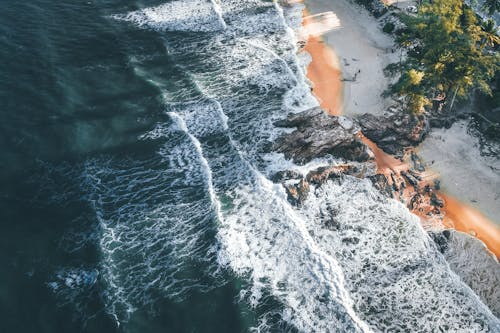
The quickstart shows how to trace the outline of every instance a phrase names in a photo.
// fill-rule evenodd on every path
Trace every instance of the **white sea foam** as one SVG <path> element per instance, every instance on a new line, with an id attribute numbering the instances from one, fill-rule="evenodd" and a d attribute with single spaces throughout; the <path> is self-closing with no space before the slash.
<path id="1" fill-rule="evenodd" d="M 211 202 L 214 207 L 218 217 L 220 220 L 221 208 L 220 203 L 218 199 L 213 186 L 213 182 L 212 173 L 208 162 L 204 156 L 202 148 L 200 142 L 195 135 L 194 135 L 187 129 L 186 121 L 174 112 L 169 112 L 169 114 L 183 132 L 187 134 L 195 148 L 203 167 L 203 171 L 205 175 L 205 180 L 208 191 L 210 195 Z M 196 124 L 197 134 L 200 135 L 205 135 L 206 133 L 204 127 L 200 127 L 198 122 L 193 122 L 194 119 L 198 120 L 198 117 L 193 117 L 193 113 L 188 113 L 187 118 L 188 122 Z M 212 115 L 212 116 L 209 118 L 218 119 Z M 200 118 L 203 120 L 205 118 Z"/>
<path id="2" fill-rule="evenodd" d="M 115 19 L 132 22 L 140 27 L 163 31 L 195 31 L 206 32 L 226 29 L 226 25 L 221 15 L 220 8 L 216 0 L 207 1 L 201 0 L 175 0 L 155 7 L 151 7 L 132 12 L 125 14 L 119 14 L 111 16 Z"/>
<path id="3" fill-rule="evenodd" d="M 496 257 L 491 253 L 489 253 L 485 245 L 481 241 L 474 237 L 467 234 L 456 231 L 451 231 L 451 236 L 447 243 L 444 251 L 444 255 L 450 266 L 478 295 L 490 308 L 497 317 L 500 316 L 500 266 Z"/>
<path id="4" fill-rule="evenodd" d="M 247 298 L 254 307 L 265 300 L 262 296 L 268 292 L 287 306 L 280 315 L 284 320 L 294 324 L 301 331 L 327 332 L 332 331 L 355 332 L 370 332 L 368 328 L 353 311 L 351 298 L 344 288 L 343 274 L 334 258 L 318 248 L 306 229 L 306 220 L 290 207 L 283 189 L 280 185 L 274 185 L 264 177 L 256 175 L 254 186 L 238 188 L 233 195 L 232 209 L 223 211 L 222 225 L 219 230 L 219 237 L 222 247 L 219 257 L 220 263 L 229 267 L 241 276 L 249 276 L 252 282 Z"/>
<path id="5" fill-rule="evenodd" d="M 394 200 L 385 198 L 373 188 L 370 182 L 347 176 L 342 182 L 326 182 L 321 188 L 314 189 L 301 210 L 308 222 L 307 227 L 318 247 L 337 259 L 346 277 L 346 286 L 355 302 L 355 308 L 358 315 L 376 331 L 407 331 L 430 332 L 438 331 L 483 332 L 494 331 L 500 327 L 500 322 L 480 300 L 450 269 L 447 263 L 421 226 L 417 217 L 409 212 L 405 206 Z"/>
<path id="6" fill-rule="evenodd" d="M 263 158 L 266 162 L 266 166 L 265 173 L 269 177 L 275 174 L 276 172 L 286 170 L 291 170 L 295 171 L 299 173 L 304 177 L 311 171 L 319 168 L 333 165 L 342 163 L 342 160 L 334 158 L 330 156 L 326 156 L 321 158 L 316 158 L 309 162 L 303 165 L 299 165 L 295 164 L 292 160 L 286 159 L 282 153 L 271 152 L 264 155 L 263 154 Z"/>
<path id="7" fill-rule="evenodd" d="M 223 133 L 228 129 L 227 118 L 221 111 L 220 106 L 217 101 L 209 101 L 205 102 L 195 102 L 180 104 L 174 104 L 170 108 L 175 111 L 169 113 L 170 116 L 177 121 L 181 118 L 185 131 L 189 127 L 190 131 L 189 134 L 193 136 L 192 139 L 213 135 L 219 135 Z M 202 156 L 201 151 L 200 154 Z"/>
<path id="8" fill-rule="evenodd" d="M 208 175 L 195 142 L 177 134 L 186 135 L 182 122 L 177 122 L 175 128 L 159 126 L 143 138 L 157 138 L 162 137 L 170 139 L 154 155 L 144 159 L 129 159 L 91 160 L 86 163 L 82 176 L 82 181 L 99 225 L 99 236 L 98 244 L 101 250 L 102 262 L 98 267 L 105 292 L 103 296 L 107 311 L 119 321 L 127 321 L 137 308 L 157 302 L 159 294 L 174 300 L 182 300 L 193 290 L 209 290 L 217 286 L 214 244 L 207 236 L 215 226 L 217 210 L 211 199 L 213 192 L 206 182 Z"/>
<path id="9" fill-rule="evenodd" d="M 319 188 L 313 188 L 309 198 L 301 209 L 291 206 L 281 185 L 270 182 L 266 177 L 279 170 L 294 169 L 305 175 L 313 168 L 338 162 L 331 158 L 316 160 L 300 168 L 279 154 L 266 154 L 266 146 L 284 129 L 274 129 L 273 120 L 318 104 L 307 85 L 305 66 L 310 58 L 306 55 L 296 56 L 296 39 L 288 24 L 298 24 L 301 6 L 294 6 L 284 11 L 276 4 L 257 0 L 223 0 L 219 2 L 177 1 L 115 17 L 154 30 L 212 31 L 217 33 L 169 41 L 169 54 L 189 82 L 173 93 L 167 84 L 160 84 L 173 125 L 161 124 L 141 138 L 167 141 L 159 150 L 159 158 L 143 162 L 123 161 L 117 166 L 112 163 L 88 163 L 85 173 L 92 203 L 102 227 L 101 246 L 103 253 L 102 275 L 109 286 L 107 305 L 113 314 L 129 313 L 142 304 L 148 304 L 151 291 L 159 288 L 167 298 L 182 299 L 195 287 L 205 291 L 211 287 L 189 272 L 191 260 L 207 265 L 205 275 L 213 276 L 213 262 L 238 274 L 244 282 L 242 299 L 257 308 L 271 299 L 280 303 L 260 316 L 262 331 L 277 329 L 266 320 L 275 315 L 302 332 L 426 331 L 494 331 L 499 324 L 480 300 L 453 273 L 413 216 L 401 204 L 383 197 L 367 182 L 348 177 L 341 183 L 330 182 Z M 144 69 L 140 76 L 152 82 L 162 82 L 161 71 L 153 75 Z M 216 240 L 201 241 L 210 230 L 217 233 Z"/>

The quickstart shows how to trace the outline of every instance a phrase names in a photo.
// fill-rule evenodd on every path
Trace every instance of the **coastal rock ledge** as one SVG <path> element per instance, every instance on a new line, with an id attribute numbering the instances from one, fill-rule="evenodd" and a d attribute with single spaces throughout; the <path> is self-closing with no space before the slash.
<path id="1" fill-rule="evenodd" d="M 419 116 L 401 112 L 386 116 L 376 116 L 368 113 L 360 116 L 357 119 L 365 136 L 374 142 L 387 153 L 398 156 L 402 155 L 405 148 L 416 146 L 423 141 L 429 130 L 429 126 L 428 121 L 425 116 Z"/>
<path id="2" fill-rule="evenodd" d="M 279 137 L 273 145 L 273 150 L 284 154 L 286 158 L 292 159 L 295 163 L 304 164 L 315 158 L 331 155 L 348 160 L 363 162 L 373 159 L 373 154 L 369 147 L 362 142 L 358 135 L 360 128 L 356 123 L 349 119 L 344 117 L 330 116 L 325 113 L 319 108 L 314 108 L 303 112 L 289 115 L 286 119 L 277 121 L 273 124 L 278 127 L 289 128 L 296 128 L 295 130 Z"/>

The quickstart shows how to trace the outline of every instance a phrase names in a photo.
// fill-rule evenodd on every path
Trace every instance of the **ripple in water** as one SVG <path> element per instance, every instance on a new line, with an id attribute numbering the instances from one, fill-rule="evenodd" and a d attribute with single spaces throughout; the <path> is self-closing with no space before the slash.
<path id="1" fill-rule="evenodd" d="M 167 119 L 140 140 L 160 141 L 158 152 L 142 159 L 94 159 L 86 162 L 81 178 L 99 225 L 95 234 L 103 257 L 97 269 L 67 270 L 57 276 L 52 287 L 64 297 L 62 290 L 77 286 L 84 291 L 90 280 L 102 287 L 106 311 L 125 322 L 137 309 L 163 298 L 183 300 L 194 290 L 205 292 L 227 282 L 228 275 L 235 274 L 242 282 L 239 302 L 248 304 L 258 316 L 255 331 L 271 331 L 286 328 L 306 332 L 437 331 L 486 332 L 500 329 L 499 321 L 469 288 L 455 275 L 413 215 L 399 203 L 382 197 L 367 181 L 348 178 L 316 188 L 301 209 L 288 204 L 283 187 L 266 179 L 267 172 L 280 163 L 293 164 L 280 156 L 269 157 L 269 145 L 280 132 L 272 124 L 274 120 L 318 104 L 310 93 L 304 74 L 307 57 L 297 57 L 296 39 L 291 28 L 298 28 L 302 7 L 298 4 L 283 10 L 275 3 L 254 0 L 173 2 L 113 17 L 141 28 L 157 31 L 164 40 L 166 51 L 183 78 L 171 83 L 166 74 L 139 59 L 132 61 L 137 73 L 162 91 Z"/>

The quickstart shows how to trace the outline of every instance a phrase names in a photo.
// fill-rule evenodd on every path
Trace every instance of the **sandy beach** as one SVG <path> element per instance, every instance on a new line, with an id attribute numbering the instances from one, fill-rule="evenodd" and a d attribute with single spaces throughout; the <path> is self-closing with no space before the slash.
<path id="1" fill-rule="evenodd" d="M 309 13 L 314 15 L 324 12 L 334 12 L 338 19 L 340 26 L 323 34 L 322 38 L 318 36 L 309 36 L 305 50 L 310 53 L 312 60 L 307 69 L 308 76 L 313 86 L 313 92 L 319 100 L 323 109 L 333 115 L 345 114 L 350 115 L 369 113 L 380 115 L 391 105 L 391 101 L 380 96 L 389 83 L 382 70 L 387 64 L 397 61 L 398 54 L 391 51 L 393 40 L 381 31 L 378 21 L 367 12 L 353 3 L 343 0 L 330 1 L 324 0 L 305 1 L 305 4 Z M 483 241 L 496 256 L 500 258 L 500 229 L 480 211 L 448 195 L 439 193 L 445 203 L 445 225 L 475 236 Z M 372 142 L 363 137 L 364 141 L 375 152 L 378 172 L 386 174 L 405 167 L 400 161 L 385 153 Z M 304 21 L 305 28 L 312 21 L 307 16 Z M 337 88 L 342 87 L 341 92 L 335 93 Z M 426 217 L 422 214 L 418 214 L 422 218 Z"/>
<path id="2" fill-rule="evenodd" d="M 442 190 L 463 202 L 465 202 L 481 211 L 491 220 L 500 226 L 500 159 L 495 155 L 485 156 L 481 155 L 481 141 L 468 131 L 468 121 L 464 120 L 456 123 L 448 129 L 434 129 L 426 139 L 418 148 L 418 153 L 427 163 L 429 169 L 435 170 L 439 177 Z"/>
<path id="3" fill-rule="evenodd" d="M 326 32 L 322 37 L 326 44 L 333 49 L 339 59 L 339 63 L 342 74 L 343 88 L 342 92 L 344 115 L 354 115 L 366 113 L 381 114 L 391 105 L 391 100 L 382 98 L 381 95 L 388 85 L 389 81 L 383 74 L 383 69 L 389 64 L 398 60 L 399 52 L 392 52 L 393 42 L 391 37 L 379 31 L 379 22 L 365 10 L 353 3 L 343 0 L 330 1 L 326 0 L 316 0 L 312 1 L 305 1 L 308 10 L 312 15 L 331 11 L 338 17 L 340 24 L 339 28 Z"/>
<path id="4" fill-rule="evenodd" d="M 320 106 L 330 114 L 339 116 L 342 112 L 342 93 L 341 70 L 339 66 L 338 59 L 334 52 L 329 48 L 324 46 L 322 39 L 311 32 L 308 37 L 304 50 L 310 54 L 312 59 L 307 68 L 307 76 L 313 83 L 313 93 L 320 102 Z M 304 17 L 304 26 L 312 26 L 314 23 L 314 19 L 310 17 L 305 10 Z"/>

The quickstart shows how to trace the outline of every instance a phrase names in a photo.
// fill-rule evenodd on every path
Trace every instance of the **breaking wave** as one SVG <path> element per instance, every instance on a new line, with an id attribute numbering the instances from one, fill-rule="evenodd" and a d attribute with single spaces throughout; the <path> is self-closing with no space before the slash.
<path id="1" fill-rule="evenodd" d="M 299 55 L 293 30 L 299 28 L 302 6 L 296 5 L 283 9 L 273 2 L 236 0 L 206 1 L 170 1 L 159 6 L 112 16 L 118 20 L 131 22 L 139 27 L 169 33 L 162 36 L 166 54 L 182 78 L 171 82 L 166 74 L 148 67 L 147 60 L 133 59 L 134 71 L 162 91 L 165 105 L 165 120 L 138 139 L 144 142 L 155 142 L 158 148 L 153 152 L 125 158 L 93 159 L 86 162 L 80 176 L 90 204 L 98 222 L 95 235 L 102 257 L 96 268 L 63 269 L 49 285 L 64 298 L 68 289 L 84 290 L 96 284 L 100 286 L 106 310 L 120 321 L 127 321 L 136 310 L 161 298 L 183 300 L 194 290 L 205 292 L 228 282 L 233 274 L 243 281 L 239 301 L 247 304 L 259 314 L 255 331 L 271 331 L 280 327 L 309 332 L 433 331 L 488 332 L 499 328 L 499 321 L 481 301 L 450 269 L 446 261 L 421 227 L 417 218 L 398 202 L 383 197 L 366 181 L 348 177 L 313 189 L 310 197 L 300 209 L 289 204 L 283 187 L 270 181 L 269 176 L 280 167 L 306 170 L 308 166 L 298 166 L 269 150 L 270 143 L 283 131 L 274 127 L 273 121 L 317 105 L 304 76 L 308 55 Z M 315 165 L 333 161 L 329 159 L 310 162 Z"/>

